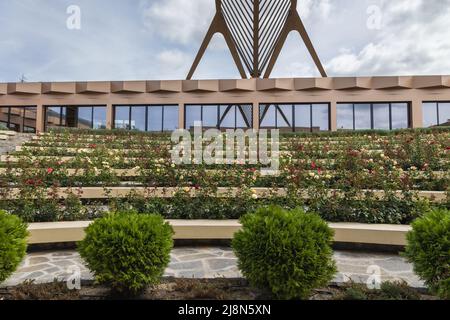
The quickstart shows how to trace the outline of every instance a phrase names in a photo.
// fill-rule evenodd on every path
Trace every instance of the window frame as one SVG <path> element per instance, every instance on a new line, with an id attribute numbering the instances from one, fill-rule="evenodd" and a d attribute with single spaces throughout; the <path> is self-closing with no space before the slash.
<path id="1" fill-rule="evenodd" d="M 11 127 L 12 109 L 15 108 L 21 109 L 22 114 L 20 115 L 21 119 L 21 122 L 20 127 L 21 133 L 25 133 L 24 128 L 26 127 L 31 128 L 33 127 L 26 126 L 25 120 L 34 120 L 35 124 L 34 133 L 38 132 L 37 131 L 36 122 L 36 118 L 31 118 L 27 117 L 27 110 L 33 110 L 37 112 L 37 106 L 33 105 L 23 105 L 15 106 L 17 105 L 10 106 L 6 105 L 4 106 L 0 106 L 0 109 L 7 109 L 7 118 L 6 125 L 9 130 L 14 130 Z"/>
<path id="2" fill-rule="evenodd" d="M 423 101 L 422 104 L 422 113 L 424 110 L 424 105 L 427 104 L 436 104 L 436 117 L 437 123 L 433 126 L 440 126 L 444 123 L 441 124 L 440 113 L 440 105 L 443 104 L 450 104 L 450 101 Z M 448 118 L 447 120 L 449 120 Z"/>
<path id="3" fill-rule="evenodd" d="M 215 106 L 217 110 L 216 126 L 214 127 L 219 130 L 225 129 L 219 125 L 221 125 L 221 107 L 225 106 L 226 107 L 230 107 L 235 108 L 234 125 L 234 130 L 241 129 L 252 129 L 254 121 L 253 116 L 253 105 L 250 103 L 228 103 L 216 104 L 212 103 L 208 104 L 197 104 L 191 103 L 193 104 L 184 104 L 184 128 L 188 131 L 187 124 L 187 107 L 196 107 L 201 108 L 200 113 L 200 120 L 203 124 L 204 113 L 203 108 L 210 106 Z M 243 116 L 245 123 L 246 121 L 247 128 L 237 127 L 237 112 L 241 112 L 237 109 L 240 107 L 248 107 L 252 108 L 251 118 L 247 119 Z M 226 128 L 229 129 L 231 128 Z"/>
<path id="4" fill-rule="evenodd" d="M 116 114 L 116 108 L 121 107 L 129 107 L 128 116 L 128 126 L 130 129 L 124 129 L 127 130 L 131 130 L 131 121 L 132 112 L 133 108 L 142 107 L 140 108 L 145 108 L 145 130 L 139 132 L 147 132 L 162 133 L 166 132 L 164 128 L 165 113 L 166 107 L 178 107 L 178 118 L 179 116 L 179 104 L 135 104 L 131 105 L 125 104 L 118 104 L 113 106 L 113 128 L 115 128 Z M 160 121 L 161 127 L 161 131 L 148 131 L 148 126 L 149 124 L 148 119 L 149 109 L 154 107 L 161 107 L 161 117 Z M 178 128 L 178 123 L 177 126 Z"/>
<path id="5" fill-rule="evenodd" d="M 94 109 L 97 108 L 103 108 L 107 109 L 107 105 L 93 105 L 89 104 L 91 105 L 45 105 L 44 108 L 44 131 L 47 131 L 48 127 L 48 120 L 47 113 L 49 108 L 60 108 L 59 115 L 58 123 L 57 127 L 62 128 L 71 128 L 80 129 L 78 128 L 79 122 L 79 109 L 82 108 L 90 108 L 91 113 L 90 116 L 91 129 L 93 129 L 94 123 Z M 65 125 L 62 125 L 63 112 L 63 108 L 66 108 L 66 112 L 69 107 L 76 108 L 77 108 L 76 116 L 75 120 L 76 126 L 74 127 L 69 127 Z"/>
<path id="6" fill-rule="evenodd" d="M 267 126 L 262 126 L 262 122 L 264 121 L 264 117 L 261 117 L 261 108 L 265 106 L 275 106 L 276 110 L 275 115 L 275 129 L 280 129 L 278 126 L 278 115 L 279 111 L 276 109 L 282 106 L 291 106 L 292 125 L 291 126 L 292 132 L 304 132 L 297 130 L 296 124 L 296 106 L 300 105 L 309 107 L 309 132 L 313 133 L 314 124 L 313 107 L 321 105 L 322 106 L 327 106 L 328 114 L 328 126 L 327 130 L 323 130 L 322 132 L 327 132 L 331 131 L 331 102 L 316 102 L 312 103 L 306 102 L 298 102 L 294 103 L 259 103 L 259 128 L 263 129 Z M 288 128 L 287 126 L 282 128 Z"/>
<path id="7" fill-rule="evenodd" d="M 407 128 L 412 128 L 412 121 L 411 102 L 403 101 L 385 102 L 387 101 L 376 101 L 374 102 L 338 102 L 336 105 L 336 122 L 338 119 L 338 113 L 339 105 L 352 105 L 352 109 L 353 119 L 352 118 L 353 125 L 353 129 L 345 129 L 337 128 L 337 130 L 351 130 L 355 131 L 374 130 L 387 130 L 391 131 L 394 130 L 398 130 L 393 128 L 392 105 L 399 104 L 406 104 L 407 112 L 407 124 L 408 122 Z M 389 129 L 375 129 L 374 110 L 374 106 L 379 104 L 388 105 L 389 109 Z M 356 129 L 356 122 L 355 105 L 370 105 L 370 113 L 369 111 L 371 125 L 371 129 Z"/>

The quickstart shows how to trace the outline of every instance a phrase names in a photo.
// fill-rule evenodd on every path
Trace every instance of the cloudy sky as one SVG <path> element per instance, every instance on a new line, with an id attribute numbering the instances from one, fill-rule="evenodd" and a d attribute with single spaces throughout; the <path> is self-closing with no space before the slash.
<path id="1" fill-rule="evenodd" d="M 214 14 L 214 0 L 0 0 L 0 81 L 17 81 L 24 74 L 28 81 L 166 79 L 184 79 Z M 331 76 L 366 75 L 450 74 L 450 0 L 299 0 L 299 11 L 327 71 Z M 299 36 L 292 32 L 273 72 L 272 77 L 291 77 L 318 76 L 317 72 Z M 217 34 L 194 78 L 238 78 L 239 76 L 221 36 Z M 67 29 L 67 7 L 75 5 L 81 9 L 81 29 Z"/>

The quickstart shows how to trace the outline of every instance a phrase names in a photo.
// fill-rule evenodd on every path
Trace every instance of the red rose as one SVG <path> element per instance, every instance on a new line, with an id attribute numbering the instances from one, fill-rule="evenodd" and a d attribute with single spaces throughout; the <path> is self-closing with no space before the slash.
<path id="1" fill-rule="evenodd" d="M 313 161 L 311 164 L 312 169 L 316 169 L 316 167 L 317 167 L 315 162 Z"/>
<path id="2" fill-rule="evenodd" d="M 54 169 L 52 168 L 48 168 L 47 170 L 47 174 L 52 174 L 54 171 Z"/>

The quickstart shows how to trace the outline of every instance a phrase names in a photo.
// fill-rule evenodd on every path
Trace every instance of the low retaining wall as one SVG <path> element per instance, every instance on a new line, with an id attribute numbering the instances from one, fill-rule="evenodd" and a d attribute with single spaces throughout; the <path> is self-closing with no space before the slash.
<path id="1" fill-rule="evenodd" d="M 402 246 L 406 245 L 406 233 L 412 229 L 407 225 L 391 225 L 347 223 L 329 223 L 330 227 L 335 231 L 335 242 L 397 246 Z M 175 232 L 174 240 L 225 240 L 232 239 L 235 232 L 239 230 L 241 226 L 238 220 L 168 220 Z M 92 221 L 78 221 L 73 222 L 33 223 L 29 225 L 30 236 L 28 240 L 28 244 L 46 244 L 76 242 L 84 239 L 84 230 Z"/>

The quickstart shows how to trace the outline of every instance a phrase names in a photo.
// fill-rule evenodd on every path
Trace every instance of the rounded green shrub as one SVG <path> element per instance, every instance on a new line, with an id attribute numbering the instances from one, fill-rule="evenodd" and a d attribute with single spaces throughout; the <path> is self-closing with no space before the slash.
<path id="1" fill-rule="evenodd" d="M 142 291 L 149 285 L 157 284 L 163 275 L 166 268 L 170 261 L 170 253 L 173 246 L 173 231 L 171 226 L 163 220 L 161 216 L 151 214 L 118 213 L 109 215 L 97 220 L 87 228 L 84 240 L 79 243 L 78 250 L 88 267 L 94 274 L 97 282 L 109 285 L 118 293 L 137 294 Z"/>
<path id="2" fill-rule="evenodd" d="M 0 283 L 6 280 L 16 269 L 26 254 L 27 243 L 26 239 L 28 235 L 27 226 L 19 217 L 7 213 L 3 211 L 0 211 Z"/>
<path id="3" fill-rule="evenodd" d="M 251 285 L 264 290 L 269 290 L 277 299 L 307 299 L 313 289 L 326 285 L 333 277 L 336 271 L 331 244 L 333 240 L 333 232 L 326 223 L 317 214 L 305 213 L 301 208 L 288 211 L 276 206 L 259 208 L 255 213 L 249 214 L 241 218 L 242 230 L 236 233 L 232 242 L 233 248 L 238 258 L 238 266 Z"/>
<path id="4" fill-rule="evenodd" d="M 445 209 L 436 209 L 417 219 L 412 224 L 412 230 L 407 235 L 407 245 L 404 254 L 407 258 L 414 266 L 414 270 L 417 275 L 424 280 L 427 286 L 435 293 L 445 299 L 450 299 L 450 211 Z"/>

